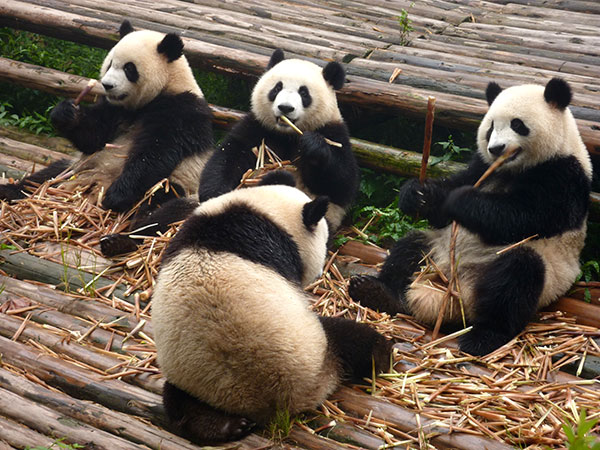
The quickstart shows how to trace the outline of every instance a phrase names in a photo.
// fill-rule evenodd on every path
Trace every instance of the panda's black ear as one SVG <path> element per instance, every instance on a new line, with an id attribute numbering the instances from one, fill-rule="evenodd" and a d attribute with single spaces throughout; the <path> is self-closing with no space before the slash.
<path id="1" fill-rule="evenodd" d="M 271 69 L 273 67 L 277 64 L 285 59 L 285 57 L 284 53 L 282 49 L 276 49 L 272 54 L 268 64 L 267 66 L 267 70 Z"/>
<path id="2" fill-rule="evenodd" d="M 130 22 L 129 20 L 125 19 L 121 24 L 119 30 L 120 39 L 121 39 L 128 34 L 134 31 L 133 27 Z"/>
<path id="3" fill-rule="evenodd" d="M 329 62 L 324 68 L 322 73 L 324 78 L 326 82 L 330 85 L 336 90 L 340 89 L 343 87 L 345 80 L 345 71 L 341 64 L 337 62 Z"/>
<path id="4" fill-rule="evenodd" d="M 327 211 L 329 203 L 329 198 L 326 196 L 319 196 L 314 200 L 304 205 L 302 213 L 303 218 L 303 222 L 305 226 L 308 230 L 313 231 L 316 226 L 320 220 L 324 217 Z"/>
<path id="5" fill-rule="evenodd" d="M 565 109 L 570 104 L 572 97 L 571 89 L 568 83 L 563 79 L 555 77 L 550 80 L 547 84 L 544 91 L 544 97 L 547 102 L 561 110 Z"/>
<path id="6" fill-rule="evenodd" d="M 168 33 L 158 45 L 157 48 L 158 52 L 165 55 L 170 63 L 174 61 L 183 55 L 183 49 L 184 45 L 182 40 L 177 34 L 173 33 Z"/>
<path id="7" fill-rule="evenodd" d="M 259 185 L 285 185 L 295 187 L 296 185 L 294 177 L 290 172 L 283 170 L 276 170 L 268 173 L 260 180 Z"/>
<path id="8" fill-rule="evenodd" d="M 488 105 L 489 106 L 490 106 L 498 95 L 502 90 L 502 89 L 498 84 L 494 82 L 490 82 L 487 87 L 485 92 Z"/>

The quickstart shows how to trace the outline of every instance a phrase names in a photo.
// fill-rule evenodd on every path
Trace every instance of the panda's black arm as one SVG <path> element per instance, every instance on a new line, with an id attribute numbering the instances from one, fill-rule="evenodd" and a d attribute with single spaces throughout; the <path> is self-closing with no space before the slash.
<path id="1" fill-rule="evenodd" d="M 351 147 L 348 129 L 344 122 L 332 122 L 312 132 L 305 132 L 300 138 L 300 151 L 301 157 L 297 166 L 300 171 L 303 183 L 314 194 L 328 196 L 332 202 L 344 207 L 349 206 L 354 199 L 358 191 L 360 176 L 358 166 Z M 342 144 L 342 147 L 333 146 L 326 142 L 324 138 Z"/>
<path id="2" fill-rule="evenodd" d="M 250 149 L 259 145 L 267 132 L 251 113 L 246 116 L 233 127 L 206 164 L 202 174 L 198 193 L 200 201 L 204 201 L 235 189 L 239 184 L 243 175 L 249 168 L 253 168 L 256 163 L 256 157 Z"/>
<path id="3" fill-rule="evenodd" d="M 212 130 L 210 109 L 205 101 L 190 93 L 174 95 L 163 95 L 158 97 L 139 111 L 140 123 L 140 132 L 133 143 L 126 162 L 120 175 L 107 190 L 103 203 L 104 207 L 119 211 L 124 211 L 130 208 L 141 199 L 147 190 L 164 178 L 168 178 L 181 161 L 187 157 L 207 150 L 213 146 Z"/>
<path id="4" fill-rule="evenodd" d="M 488 166 L 482 161 L 478 154 L 475 154 L 471 160 L 467 168 L 449 177 L 441 178 L 427 178 L 422 186 L 418 179 L 411 179 L 404 183 L 400 190 L 398 198 L 398 207 L 405 213 L 414 217 L 418 216 L 427 219 L 432 227 L 438 228 L 442 228 L 448 225 L 452 220 L 443 208 L 443 206 L 448 196 L 451 191 L 462 186 L 472 186 L 486 170 Z"/>
<path id="5" fill-rule="evenodd" d="M 580 227 L 587 216 L 591 185 L 581 166 L 574 156 L 552 160 L 523 172 L 511 179 L 505 176 L 502 180 L 503 192 L 488 192 L 470 187 L 459 188 L 451 193 L 446 202 L 444 209 L 450 217 L 469 230 L 480 235 L 486 243 L 501 245 L 517 242 L 528 237 L 538 234 L 540 238 L 548 238 Z"/>
<path id="6" fill-rule="evenodd" d="M 51 112 L 50 117 L 53 125 L 60 134 L 70 140 L 77 149 L 86 154 L 91 154 L 104 148 L 105 144 L 113 140 L 117 132 L 119 124 L 126 120 L 128 114 L 123 108 L 112 105 L 103 98 L 96 104 L 89 106 L 80 105 L 75 107 L 73 100 L 65 100 L 59 103 Z"/>

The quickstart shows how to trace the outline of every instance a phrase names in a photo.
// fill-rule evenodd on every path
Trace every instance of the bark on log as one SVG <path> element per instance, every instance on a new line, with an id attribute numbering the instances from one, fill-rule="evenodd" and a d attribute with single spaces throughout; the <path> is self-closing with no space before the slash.
<path id="1" fill-rule="evenodd" d="M 403 432 L 413 433 L 419 429 L 414 413 L 371 396 L 362 395 L 347 387 L 343 387 L 332 395 L 332 401 L 339 401 L 340 408 L 359 417 L 366 417 L 371 414 L 376 417 L 383 418 Z M 437 449 L 472 448 L 494 450 L 507 450 L 513 448 L 506 444 L 479 436 L 462 433 L 449 433 L 447 428 L 435 426 L 435 421 L 421 417 L 420 421 L 421 427 L 425 429 L 426 433 L 439 432 L 440 436 L 432 437 L 428 442 Z"/>
<path id="2" fill-rule="evenodd" d="M 4 417 L 0 415 L 0 439 L 4 440 L 13 447 L 23 449 L 27 446 L 34 448 L 34 446 L 49 447 L 56 439 L 44 435 Z"/>
<path id="3" fill-rule="evenodd" d="M 102 20 L 14 1 L 8 5 L 0 6 L 0 24 L 21 28 L 65 38 L 79 42 L 108 47 L 114 43 L 116 33 L 107 30 L 118 30 L 118 20 Z M 427 97 L 433 93 L 428 91 L 399 85 L 390 86 L 383 82 L 370 80 L 353 75 L 351 65 L 348 69 L 350 83 L 339 92 L 340 100 L 376 109 L 404 112 L 422 117 L 426 107 Z M 247 50 L 238 50 L 198 40 L 188 40 L 186 44 L 186 52 L 192 64 L 214 70 L 251 76 L 255 76 L 262 72 L 266 66 L 268 49 L 257 47 Z M 436 93 L 438 109 L 438 123 L 457 128 L 475 128 L 486 109 L 485 101 L 442 93 Z M 590 150 L 600 152 L 600 136 L 585 124 L 581 128 L 584 139 Z M 143 23 L 151 28 L 172 32 L 174 28 L 154 23 Z M 324 56 L 317 53 L 312 56 L 320 59 Z M 220 36 L 215 42 L 222 42 L 224 37 Z M 206 35 L 202 35 L 202 39 L 207 39 Z M 432 36 L 432 40 L 440 37 Z"/>
<path id="4" fill-rule="evenodd" d="M 164 412 L 161 399 L 158 395 L 118 380 L 100 380 L 99 376 L 93 375 L 88 371 L 54 357 L 42 353 L 23 344 L 11 341 L 4 337 L 0 336 L 0 350 L 4 361 L 30 372 L 48 384 L 63 390 L 68 394 L 77 398 L 96 401 L 111 409 L 147 418 L 157 425 L 165 426 Z"/>
<path id="5" fill-rule="evenodd" d="M 69 417 L 93 427 L 123 438 L 134 443 L 144 445 L 157 450 L 188 450 L 199 448 L 184 439 L 148 424 L 126 414 L 120 413 L 92 403 L 72 398 L 62 393 L 52 391 L 4 369 L 0 369 L 0 387 L 16 395 L 29 399 L 37 404 Z"/>
<path id="6" fill-rule="evenodd" d="M 36 168 L 40 166 L 46 166 L 61 159 L 69 158 L 69 156 L 62 153 L 51 150 L 2 136 L 0 136 L 0 152 L 1 154 L 27 161 L 29 165 L 28 169 L 31 169 L 31 162 L 36 163 Z"/>
<path id="7" fill-rule="evenodd" d="M 73 418 L 66 418 L 61 414 L 52 409 L 26 399 L 4 389 L 0 388 L 0 410 L 8 417 L 44 434 L 53 434 L 57 436 L 66 436 L 70 442 L 76 443 L 97 449 L 111 450 L 120 449 L 143 450 L 143 447 L 87 425 Z"/>
<path id="8" fill-rule="evenodd" d="M 83 270 L 66 267 L 61 264 L 39 258 L 26 253 L 15 253 L 11 250 L 0 250 L 0 268 L 6 272 L 18 278 L 34 280 L 59 287 L 74 290 L 81 289 L 90 283 L 95 279 L 94 285 L 96 289 L 113 285 L 115 281 L 87 272 Z M 133 295 L 125 298 L 126 286 L 120 285 L 113 292 L 117 297 L 130 303 L 134 303 Z"/>

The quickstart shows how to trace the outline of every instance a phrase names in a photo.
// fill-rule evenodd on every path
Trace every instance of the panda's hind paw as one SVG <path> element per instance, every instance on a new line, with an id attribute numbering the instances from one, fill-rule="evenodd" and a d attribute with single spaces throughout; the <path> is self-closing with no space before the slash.
<path id="1" fill-rule="evenodd" d="M 507 343 L 511 340 L 511 337 L 497 331 L 486 329 L 481 329 L 475 326 L 471 331 L 463 335 L 459 339 L 459 347 L 462 352 L 470 354 L 474 356 L 484 356 L 494 351 Z"/>
<path id="2" fill-rule="evenodd" d="M 224 422 L 221 429 L 222 441 L 228 441 L 239 440 L 247 435 L 253 430 L 256 425 L 257 424 L 243 417 L 235 416 L 229 416 Z"/>
<path id="3" fill-rule="evenodd" d="M 366 275 L 358 275 L 350 279 L 348 290 L 349 295 L 354 301 L 359 302 L 363 306 L 391 314 L 395 314 L 399 312 L 405 312 L 400 299 L 396 297 L 384 283 L 374 276 Z"/>
<path id="4" fill-rule="evenodd" d="M 111 257 L 128 253 L 135 251 L 137 249 L 137 245 L 135 241 L 127 235 L 115 234 L 109 234 L 100 238 L 100 245 L 102 254 L 106 257 Z"/>

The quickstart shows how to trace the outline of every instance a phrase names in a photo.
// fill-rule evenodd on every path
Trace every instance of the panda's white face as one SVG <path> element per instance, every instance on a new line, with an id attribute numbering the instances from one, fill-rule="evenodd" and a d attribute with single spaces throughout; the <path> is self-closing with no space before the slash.
<path id="1" fill-rule="evenodd" d="M 580 159 L 587 159 L 587 153 L 579 135 L 574 118 L 567 107 L 561 108 L 545 100 L 545 86 L 531 85 L 521 85 L 502 90 L 493 101 L 478 130 L 478 150 L 484 161 L 491 163 L 501 155 L 511 149 L 516 149 L 516 153 L 501 166 L 500 170 L 520 170 L 537 165 L 555 157 L 575 154 Z"/>
<path id="2" fill-rule="evenodd" d="M 194 79 L 186 59 L 182 56 L 175 60 L 169 61 L 166 55 L 158 52 L 158 47 L 166 35 L 157 32 L 144 30 L 132 32 L 126 35 L 112 48 L 103 62 L 100 80 L 105 90 L 106 97 L 110 103 L 130 109 L 137 109 L 147 104 L 160 94 L 166 92 L 175 94 L 181 92 L 190 91 L 201 97 L 202 93 Z"/>
<path id="3" fill-rule="evenodd" d="M 261 77 L 253 90 L 251 100 L 251 109 L 259 121 L 268 128 L 283 132 L 295 133 L 292 129 L 280 119 L 284 115 L 289 119 L 301 130 L 312 131 L 331 121 L 341 121 L 341 115 L 338 108 L 336 96 L 334 90 L 323 78 L 322 69 L 312 62 L 295 59 L 290 59 L 279 62 Z"/>

